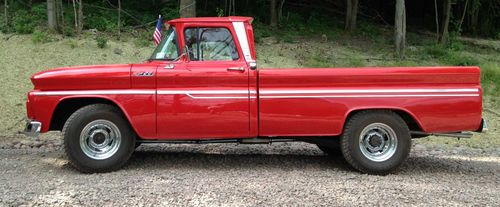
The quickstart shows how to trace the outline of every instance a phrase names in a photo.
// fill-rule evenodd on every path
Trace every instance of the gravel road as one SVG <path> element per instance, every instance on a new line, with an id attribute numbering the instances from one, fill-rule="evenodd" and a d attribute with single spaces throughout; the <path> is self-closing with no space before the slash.
<path id="1" fill-rule="evenodd" d="M 373 205 L 380 206 L 420 205 L 459 206 L 500 206 L 500 149 L 484 150 L 469 150 L 465 147 L 452 150 L 433 150 L 420 145 L 414 146 L 411 156 L 396 174 L 384 176 L 374 176 L 361 174 L 352 170 L 341 158 L 326 156 L 313 145 L 305 143 L 278 143 L 270 145 L 247 145 L 225 144 L 193 145 L 149 145 L 139 147 L 125 168 L 119 171 L 105 174 L 81 174 L 68 165 L 58 144 L 54 148 L 12 149 L 0 149 L 0 206 L 17 206 L 21 205 L 36 206 L 183 206 L 271 206 L 282 205 L 305 206 L 331 205 L 338 206 Z"/>

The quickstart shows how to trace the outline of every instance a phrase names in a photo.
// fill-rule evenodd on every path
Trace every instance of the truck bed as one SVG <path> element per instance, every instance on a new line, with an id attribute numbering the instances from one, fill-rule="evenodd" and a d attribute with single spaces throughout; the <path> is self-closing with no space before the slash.
<path id="1" fill-rule="evenodd" d="M 341 134 L 345 120 L 351 113 L 368 108 L 391 109 L 406 117 L 411 130 L 416 130 L 430 133 L 463 131 L 467 130 L 474 131 L 480 126 L 482 106 L 481 101 L 480 73 L 478 67 L 401 67 L 379 68 L 374 67 L 370 68 L 286 68 L 279 69 L 260 68 L 258 81 L 259 105 L 259 135 L 264 136 L 300 136 L 317 135 L 332 136 Z"/>

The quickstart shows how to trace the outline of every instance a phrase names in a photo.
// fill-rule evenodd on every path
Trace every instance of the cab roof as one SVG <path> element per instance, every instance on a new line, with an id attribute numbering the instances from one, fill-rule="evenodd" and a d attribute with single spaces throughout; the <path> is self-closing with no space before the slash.
<path id="1" fill-rule="evenodd" d="M 177 23 L 181 23 L 200 22 L 246 22 L 251 23 L 253 19 L 252 17 L 234 16 L 230 16 L 226 17 L 205 17 L 185 18 L 180 18 L 167 21 L 170 24 Z"/>

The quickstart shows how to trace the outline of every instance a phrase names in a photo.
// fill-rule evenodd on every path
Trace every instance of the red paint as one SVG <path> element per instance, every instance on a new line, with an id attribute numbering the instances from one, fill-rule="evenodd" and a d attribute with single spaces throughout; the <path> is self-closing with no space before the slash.
<path id="1" fill-rule="evenodd" d="M 54 69 L 35 74 L 32 78 L 34 90 L 28 93 L 27 110 L 28 117 L 42 122 L 42 132 L 48 131 L 54 108 L 63 100 L 73 98 L 101 98 L 113 102 L 122 110 L 136 132 L 143 139 L 247 138 L 262 136 L 328 136 L 341 134 L 345 120 L 350 113 L 357 110 L 376 109 L 390 109 L 405 112 L 411 115 L 425 132 L 475 131 L 480 125 L 482 108 L 479 67 L 425 67 L 306 69 L 265 69 L 251 70 L 243 57 L 243 52 L 232 25 L 233 20 L 244 22 L 252 58 L 256 58 L 250 17 L 229 17 L 227 18 L 188 18 L 169 21 L 177 30 L 180 45 L 184 46 L 183 28 L 201 26 L 225 27 L 229 29 L 238 48 L 239 60 L 233 61 L 192 61 L 182 58 L 173 64 L 173 69 L 163 68 L 170 62 L 164 61 L 155 61 L 129 65 L 101 65 Z M 480 90 L 475 92 L 397 92 L 402 89 L 429 90 L 440 89 L 457 89 Z M 341 90 L 342 92 L 333 94 L 323 93 L 319 95 L 340 97 L 311 97 L 319 94 L 295 93 L 286 91 L 317 91 L 318 90 Z M 53 92 L 55 91 L 72 92 L 91 91 L 86 94 L 40 95 L 40 92 Z M 238 94 L 202 94 L 207 91 L 238 91 Z M 92 94 L 103 90 L 120 92 L 115 94 Z M 363 90 L 396 90 L 396 92 L 364 92 Z M 227 71 L 231 67 L 241 67 L 245 71 Z M 307 97 L 268 98 L 272 96 L 305 96 Z M 439 96 L 465 93 L 472 96 Z M 392 96 L 394 95 L 415 97 L 365 97 L 368 96 Z M 283 94 L 266 94 L 270 91 L 286 92 Z M 137 76 L 144 72 L 153 74 L 150 76 Z M 341 97 L 346 95 L 359 97 Z"/>

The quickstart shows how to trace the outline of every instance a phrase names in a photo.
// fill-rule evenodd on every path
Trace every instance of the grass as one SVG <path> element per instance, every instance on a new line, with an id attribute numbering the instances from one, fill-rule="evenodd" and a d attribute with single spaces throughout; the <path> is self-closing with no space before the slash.
<path id="1" fill-rule="evenodd" d="M 358 33 L 354 35 L 344 32 L 340 29 L 335 27 L 331 30 L 317 29 L 311 31 L 295 32 L 289 30 L 281 31 L 257 24 L 255 28 L 256 45 L 259 67 L 286 68 L 309 67 L 353 67 L 376 66 L 412 66 L 435 65 L 479 65 L 481 69 L 481 76 L 485 97 L 485 106 L 496 111 L 500 111 L 500 57 L 499 51 L 456 42 L 447 47 L 435 45 L 433 37 L 428 37 L 412 33 L 408 33 L 408 43 L 407 58 L 403 60 L 394 59 L 391 41 L 392 31 L 369 26 L 361 25 Z M 33 88 L 28 78 L 36 72 L 57 67 L 114 63 L 138 63 L 148 58 L 153 49 L 149 35 L 140 33 L 136 36 L 141 38 L 123 37 L 119 42 L 109 37 L 104 48 L 98 48 L 95 35 L 85 33 L 79 38 L 47 37 L 47 34 L 24 35 L 16 35 L 5 41 L 6 35 L 0 33 L 0 67 L 2 87 L 2 96 L 0 100 L 0 136 L 11 136 L 24 128 L 22 121 L 25 117 L 25 106 L 26 92 Z M 498 131 L 491 134 L 459 142 L 449 138 L 428 138 L 417 140 L 417 142 L 428 144 L 452 146 L 462 144 L 472 147 L 489 146 L 500 147 L 500 139 L 496 138 Z M 124 52 L 120 55 L 113 53 L 114 48 L 120 48 Z M 490 117 L 495 123 L 499 123 L 498 118 Z M 46 36 L 50 41 L 45 41 Z"/>

